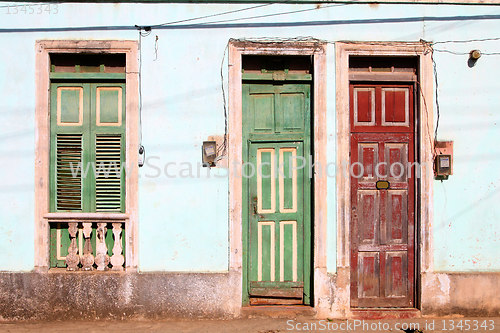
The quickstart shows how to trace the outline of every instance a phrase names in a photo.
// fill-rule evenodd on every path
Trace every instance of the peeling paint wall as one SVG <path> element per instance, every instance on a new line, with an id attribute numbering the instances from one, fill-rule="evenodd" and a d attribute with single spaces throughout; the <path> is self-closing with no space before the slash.
<path id="1" fill-rule="evenodd" d="M 186 162 L 195 165 L 201 161 L 201 142 L 211 135 L 221 135 L 224 131 L 220 70 L 226 44 L 229 38 L 310 36 L 331 41 L 339 40 L 378 41 L 458 40 L 497 37 L 500 30 L 500 17 L 492 6 L 358 5 L 335 5 L 305 12 L 237 22 L 239 24 L 260 22 L 268 25 L 225 25 L 218 28 L 202 29 L 187 26 L 153 31 L 151 35 L 142 39 L 142 135 L 150 165 L 140 170 L 139 195 L 139 267 L 141 271 L 168 271 L 215 272 L 228 270 L 228 180 L 225 170 L 212 169 L 208 177 L 202 168 L 200 178 L 190 177 Z M 438 139 L 454 141 L 455 156 L 454 175 L 446 182 L 434 182 L 434 270 L 441 272 L 500 271 L 500 231 L 498 206 L 500 178 L 497 168 L 500 154 L 499 131 L 500 112 L 498 56 L 483 56 L 472 69 L 467 66 L 467 56 L 440 52 L 435 55 L 438 73 L 440 115 Z M 0 42 L 6 46 L 0 56 L 0 150 L 0 271 L 27 271 L 33 268 L 34 245 L 33 197 L 35 72 L 34 64 L 35 40 L 43 39 L 138 39 L 138 31 L 132 30 L 0 33 Z M 0 29 L 16 28 L 150 25 L 249 7 L 249 5 L 205 4 L 58 4 L 58 14 L 7 14 L 4 1 L 0 5 Z M 329 45 L 327 58 L 328 68 L 328 151 L 327 162 L 335 162 L 335 57 L 333 45 Z M 336 272 L 336 212 L 335 178 L 328 179 L 328 272 Z M 316 8 L 314 5 L 272 5 L 206 21 Z M 500 40 L 462 44 L 440 44 L 435 47 L 456 52 L 467 52 L 476 48 L 486 52 L 500 52 Z M 168 173 L 189 176 L 185 178 L 165 176 L 165 166 Z M 158 53 L 155 52 L 155 35 L 158 35 Z M 278 26 L 280 22 L 292 22 L 286 27 Z M 443 281 L 436 279 L 431 284 L 443 285 Z M 222 71 L 227 74 L 227 60 Z M 299 22 L 317 22 L 306 25 Z"/>
<path id="2" fill-rule="evenodd" d="M 422 314 L 429 316 L 459 314 L 463 316 L 498 316 L 500 313 L 500 295 L 491 291 L 500 289 L 500 279 L 498 273 L 424 273 L 422 276 L 422 302 L 421 306 Z"/>

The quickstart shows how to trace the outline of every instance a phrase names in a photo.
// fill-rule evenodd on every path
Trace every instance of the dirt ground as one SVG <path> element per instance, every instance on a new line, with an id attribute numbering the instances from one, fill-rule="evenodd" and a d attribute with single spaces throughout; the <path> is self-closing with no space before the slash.
<path id="1" fill-rule="evenodd" d="M 451 331 L 456 332 L 490 332 L 500 333 L 500 318 L 427 318 L 396 320 L 314 320 L 308 318 L 282 319 L 274 319 L 266 318 L 261 319 L 209 320 L 185 320 L 125 321 L 86 321 L 30 322 L 0 323 L 0 332 L 97 332 L 166 332 L 207 333 L 267 333 L 290 332 L 413 332 L 420 331 L 426 333 L 437 332 L 446 333 Z"/>

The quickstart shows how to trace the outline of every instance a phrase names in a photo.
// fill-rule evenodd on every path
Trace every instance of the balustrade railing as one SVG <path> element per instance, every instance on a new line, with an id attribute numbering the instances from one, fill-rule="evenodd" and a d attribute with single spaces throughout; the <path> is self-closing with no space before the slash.
<path id="1" fill-rule="evenodd" d="M 120 271 L 124 270 L 125 262 L 124 240 L 125 234 L 125 223 L 121 221 L 93 222 L 86 220 L 79 222 L 74 220 L 66 222 L 61 222 L 51 221 L 51 245 L 56 247 L 51 249 L 51 267 L 65 267 L 69 271 L 90 271 L 94 270 L 101 271 L 111 270 L 116 271 Z"/>

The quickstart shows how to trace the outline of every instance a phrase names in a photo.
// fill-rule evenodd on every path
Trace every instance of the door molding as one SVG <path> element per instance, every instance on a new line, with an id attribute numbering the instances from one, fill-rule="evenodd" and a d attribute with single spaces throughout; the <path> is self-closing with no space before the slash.
<path id="1" fill-rule="evenodd" d="M 336 100 L 336 128 L 337 132 L 336 145 L 336 151 L 337 217 L 337 280 L 350 281 L 350 237 L 349 222 L 351 218 L 350 181 L 348 165 L 345 161 L 350 161 L 349 86 L 349 56 L 353 55 L 370 56 L 414 56 L 418 58 L 418 70 L 419 86 L 421 93 L 418 97 L 418 107 L 416 111 L 418 121 L 418 130 L 419 150 L 415 152 L 423 166 L 418 192 L 420 196 L 420 216 L 415 215 L 417 228 L 416 234 L 417 258 L 419 265 L 415 275 L 416 277 L 426 272 L 431 271 L 433 266 L 432 249 L 433 191 L 433 173 L 432 168 L 434 135 L 432 131 L 433 127 L 433 78 L 431 52 L 420 42 L 336 42 L 336 85 L 337 89 Z M 351 316 L 350 299 L 349 293 L 338 289 L 339 295 L 336 303 L 332 305 L 332 312 L 345 316 Z M 417 287 L 417 301 L 420 292 Z"/>
<path id="2" fill-rule="evenodd" d="M 243 252 L 242 235 L 243 209 L 241 172 L 242 152 L 242 55 L 308 55 L 313 57 L 314 74 L 313 79 L 313 101 L 311 105 L 313 122 L 313 145 L 314 149 L 313 162 L 322 165 L 326 165 L 327 140 L 326 135 L 327 126 L 326 121 L 326 43 L 315 40 L 295 42 L 284 42 L 274 43 L 243 41 L 231 39 L 228 44 L 229 54 L 228 58 L 229 76 L 229 99 L 228 134 L 229 148 L 228 152 L 229 166 L 229 239 L 230 244 L 229 265 L 229 270 L 238 274 L 240 283 L 239 287 L 238 302 L 242 305 Z M 326 278 L 326 257 L 327 235 L 326 229 L 327 187 L 327 177 L 317 177 L 313 178 L 314 189 L 313 198 L 314 204 L 312 225 L 314 232 L 313 262 L 312 273 L 314 278 L 313 289 L 314 300 L 313 304 L 317 307 L 319 298 L 329 297 L 329 289 L 320 286 Z"/>

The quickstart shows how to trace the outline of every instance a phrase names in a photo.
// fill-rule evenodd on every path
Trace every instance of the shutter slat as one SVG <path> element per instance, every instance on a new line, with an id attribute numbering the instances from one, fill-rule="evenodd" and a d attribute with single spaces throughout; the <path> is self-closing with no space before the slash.
<path id="1" fill-rule="evenodd" d="M 122 195 L 121 180 L 121 150 L 122 140 L 120 135 L 104 135 L 100 134 L 96 136 L 96 170 L 98 171 L 96 175 L 96 212 L 109 211 L 121 211 L 121 199 Z"/>
<path id="2" fill-rule="evenodd" d="M 57 210 L 81 211 L 82 207 L 81 195 L 82 187 L 81 171 L 78 164 L 82 162 L 82 134 L 57 134 L 56 139 L 56 202 Z"/>

